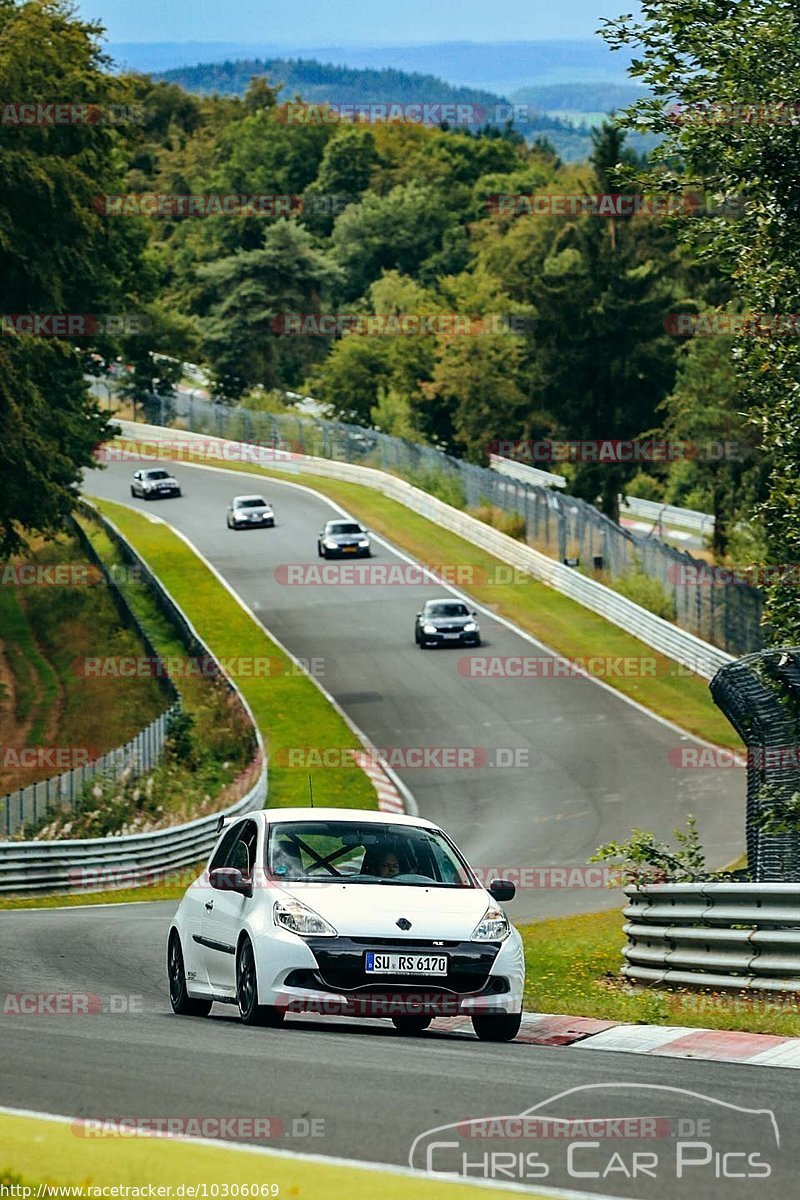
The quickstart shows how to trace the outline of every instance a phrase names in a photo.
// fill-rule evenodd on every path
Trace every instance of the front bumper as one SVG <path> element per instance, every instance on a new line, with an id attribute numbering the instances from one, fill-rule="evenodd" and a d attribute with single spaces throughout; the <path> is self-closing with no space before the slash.
<path id="1" fill-rule="evenodd" d="M 234 516 L 231 520 L 235 528 L 249 528 L 272 527 L 275 523 L 274 516 L 262 517 L 255 520 L 249 519 L 238 519 Z"/>
<path id="2" fill-rule="evenodd" d="M 259 960 L 259 1001 L 288 1011 L 350 1016 L 426 1015 L 431 1016 L 513 1013 L 521 1011 L 525 972 L 521 939 L 516 930 L 501 944 L 448 941 L 434 947 L 431 941 L 365 937 L 307 938 L 278 934 L 283 951 L 276 955 L 274 938 L 270 937 Z M 443 953 L 449 955 L 449 973 L 443 977 L 368 975 L 364 968 L 367 949 L 390 953 Z M 275 964 L 282 959 L 280 970 Z"/>
<path id="3" fill-rule="evenodd" d="M 328 557 L 352 558 L 363 557 L 369 557 L 371 554 L 371 547 L 340 547 L 332 548 L 322 545 L 323 554 Z"/>
<path id="4" fill-rule="evenodd" d="M 480 631 L 473 631 L 468 633 L 462 632 L 456 635 L 438 632 L 434 634 L 421 633 L 421 637 L 426 645 L 435 646 L 442 646 L 477 645 L 480 639 Z"/>

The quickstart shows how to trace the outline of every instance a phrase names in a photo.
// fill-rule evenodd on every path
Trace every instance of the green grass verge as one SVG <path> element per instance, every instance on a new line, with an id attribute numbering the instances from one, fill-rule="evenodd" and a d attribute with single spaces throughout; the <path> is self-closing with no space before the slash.
<path id="1" fill-rule="evenodd" d="M 663 991 L 630 988 L 620 977 L 624 939 L 622 913 L 615 911 L 542 921 L 521 927 L 527 962 L 525 1008 L 532 1011 L 566 1014 L 624 1022 L 685 1026 L 775 1034 L 781 1036 L 800 1036 L 800 1005 L 790 1008 L 779 999 L 757 998 L 741 993 L 702 993 L 686 990 Z"/>
<path id="2" fill-rule="evenodd" d="M 488 580 L 464 588 L 470 595 L 571 660 L 584 660 L 597 656 L 607 659 L 644 659 L 652 675 L 627 677 L 606 675 L 606 683 L 689 732 L 721 746 L 741 749 L 741 741 L 711 698 L 706 680 L 688 671 L 598 615 L 533 579 L 498 584 L 498 568 L 509 570 L 500 560 L 389 498 L 365 486 L 333 480 L 304 472 L 289 473 L 253 464 L 225 462 L 225 469 L 303 484 L 340 503 L 358 519 L 423 564 L 476 567 L 475 577 Z M 115 443 L 124 446 L 125 437 Z M 221 465 L 216 459 L 208 465 Z"/>
<path id="3" fill-rule="evenodd" d="M 410 1177 L 383 1171 L 289 1158 L 280 1154 L 258 1154 L 251 1146 L 233 1149 L 223 1143 L 187 1144 L 165 1138 L 89 1138 L 77 1135 L 69 1124 L 34 1118 L 0 1115 L 0 1140 L 2 1144 L 0 1184 L 33 1188 L 26 1196 L 36 1198 L 40 1184 L 109 1189 L 113 1187 L 146 1188 L 148 1184 L 170 1187 L 175 1195 L 178 1185 L 185 1185 L 182 1195 L 210 1195 L 212 1185 L 259 1185 L 259 1193 L 269 1195 L 268 1185 L 275 1185 L 280 1200 L 374 1200 L 375 1195 L 385 1200 L 489 1200 L 516 1194 L 503 1189 L 475 1187 L 438 1178 Z M 301 1149 L 309 1153 L 324 1151 L 324 1139 L 310 1139 Z M 4 1195 L 22 1197 L 27 1193 L 6 1191 Z"/>
<path id="4" fill-rule="evenodd" d="M 311 679 L 301 673 L 259 625 L 241 607 L 199 557 L 168 526 L 118 504 L 99 500 L 97 504 L 139 551 L 218 658 L 241 661 L 243 670 L 233 677 L 251 707 L 272 761 L 269 771 L 269 806 L 274 807 L 308 803 L 308 769 L 280 765 L 281 751 L 308 745 L 311 729 L 315 747 L 361 748 L 357 738 Z M 314 799 L 319 806 L 376 808 L 376 793 L 363 771 L 355 765 L 318 773 L 314 778 Z M 270 675 L 257 678 L 249 665 L 257 661 L 270 664 Z"/>

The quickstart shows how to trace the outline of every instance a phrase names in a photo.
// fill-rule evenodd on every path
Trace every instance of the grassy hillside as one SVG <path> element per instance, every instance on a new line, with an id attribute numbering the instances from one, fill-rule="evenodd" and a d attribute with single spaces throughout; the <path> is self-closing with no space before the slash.
<path id="1" fill-rule="evenodd" d="M 124 743 L 169 706 L 169 699 L 155 678 L 87 677 L 80 667 L 85 658 L 147 654 L 136 635 L 124 627 L 106 587 L 97 582 L 98 573 L 86 574 L 89 565 L 75 538 L 65 536 L 55 541 L 35 543 L 29 553 L 6 564 L 0 585 L 0 795 L 56 773 L 78 763 L 54 767 L 45 752 L 55 750 L 78 756 L 83 750 L 93 757 Z M 38 570 L 30 583 L 15 583 L 19 566 Z M 59 568 L 72 583 L 47 582 L 59 578 L 46 568 Z"/>

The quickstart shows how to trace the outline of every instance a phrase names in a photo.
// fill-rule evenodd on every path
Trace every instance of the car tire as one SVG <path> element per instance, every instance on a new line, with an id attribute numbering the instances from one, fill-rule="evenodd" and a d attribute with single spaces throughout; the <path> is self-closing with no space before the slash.
<path id="1" fill-rule="evenodd" d="M 131 484 L 130 491 L 131 496 L 135 498 L 137 494 L 133 486 Z"/>
<path id="2" fill-rule="evenodd" d="M 429 1027 L 432 1020 L 432 1016 L 412 1015 L 399 1015 L 391 1018 L 394 1025 L 398 1033 L 404 1036 L 417 1036 Z"/>
<path id="3" fill-rule="evenodd" d="M 322 558 L 327 560 L 328 555 L 326 550 L 322 547 L 318 545 L 318 556 Z"/>
<path id="4" fill-rule="evenodd" d="M 212 1008 L 212 1000 L 191 998 L 187 993 L 184 965 L 180 938 L 175 930 L 170 935 L 167 954 L 167 967 L 171 1008 L 176 1015 L 207 1016 Z"/>
<path id="5" fill-rule="evenodd" d="M 237 1001 L 241 1020 L 245 1025 L 280 1027 L 286 1014 L 276 1007 L 258 1004 L 255 958 L 252 944 L 248 938 L 243 938 L 237 951 L 236 982 Z"/>
<path id="6" fill-rule="evenodd" d="M 505 1042 L 512 1041 L 518 1033 L 521 1025 L 521 1012 L 512 1014 L 485 1014 L 475 1015 L 471 1018 L 474 1031 L 479 1040 L 491 1042 Z"/>
<path id="7" fill-rule="evenodd" d="M 477 636 L 474 641 L 474 646 L 477 648 L 481 646 L 482 644 L 482 640 L 480 636 Z"/>

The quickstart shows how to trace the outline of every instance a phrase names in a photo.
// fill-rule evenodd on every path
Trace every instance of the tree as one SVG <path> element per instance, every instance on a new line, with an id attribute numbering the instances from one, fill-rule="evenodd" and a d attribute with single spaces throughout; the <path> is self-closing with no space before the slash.
<path id="1" fill-rule="evenodd" d="M 294 376 L 309 359 L 312 352 L 309 337 L 282 337 L 287 314 L 307 315 L 318 312 L 321 299 L 338 277 L 337 271 L 324 254 L 315 248 L 311 235 L 295 223 L 283 219 L 266 228 L 261 249 L 238 252 L 201 267 L 198 273 L 210 288 L 214 301 L 208 315 L 200 323 L 204 353 L 214 370 L 219 394 L 237 399 L 254 384 L 269 387 L 298 382 Z"/>
<path id="2" fill-rule="evenodd" d="M 362 295 L 383 270 L 395 270 L 412 276 L 430 254 L 440 249 L 444 232 L 453 223 L 446 197 L 434 189 L 413 183 L 392 188 L 387 195 L 381 197 L 369 191 L 360 203 L 349 206 L 337 219 L 332 234 L 333 254 L 344 271 L 343 300 L 351 301 Z"/>
<path id="3" fill-rule="evenodd" d="M 741 400 L 729 338 L 696 336 L 683 346 L 678 361 L 676 385 L 661 406 L 664 413 L 663 432 L 670 441 L 688 443 L 688 459 L 681 473 L 681 484 L 685 492 L 691 491 L 690 507 L 700 507 L 715 517 L 712 549 L 718 560 L 726 556 L 733 525 L 751 516 L 759 498 L 764 467 L 755 455 L 758 437 Z M 670 492 L 671 503 L 681 503 L 682 498 Z"/>
<path id="4" fill-rule="evenodd" d="M 4 314 L 118 313 L 137 299 L 135 281 L 142 238 L 130 222 L 109 226 L 92 205 L 96 195 L 120 190 L 121 135 L 106 120 L 65 125 L 13 124 L 7 111 L 0 127 L 0 287 Z M 60 529 L 75 500 L 83 469 L 94 465 L 93 450 L 107 433 L 106 421 L 86 388 L 78 345 L 63 338 L 9 334 L 0 339 L 0 553 L 7 554 L 22 547 L 25 531 L 53 532 Z M 100 114 L 128 101 L 125 83 L 104 72 L 105 61 L 98 50 L 99 25 L 75 19 L 71 7 L 59 0 L 32 0 L 19 6 L 0 0 L 0 76 L 6 103 L 13 116 L 12 98 L 58 103 L 98 105 Z"/>
<path id="5" fill-rule="evenodd" d="M 511 332 L 488 332 L 440 338 L 432 381 L 421 385 L 422 393 L 435 407 L 439 423 L 444 415 L 448 418 L 450 447 L 475 461 L 484 460 L 489 442 L 509 436 L 509 431 L 520 428 L 526 398 L 515 379 L 522 371 L 523 348 L 521 340 Z"/>
<path id="6" fill-rule="evenodd" d="M 800 194 L 800 133 L 795 119 L 800 70 L 800 12 L 794 0 L 741 0 L 737 3 L 710 4 L 703 0 L 653 0 L 644 6 L 644 19 L 636 23 L 627 17 L 607 24 L 606 37 L 612 47 L 635 46 L 637 53 L 631 73 L 649 86 L 654 98 L 634 106 L 625 123 L 660 134 L 664 141 L 654 154 L 655 168 L 641 177 L 647 185 L 674 192 L 691 183 L 709 195 L 740 201 L 737 220 L 711 213 L 685 224 L 684 235 L 693 250 L 710 260 L 730 280 L 743 309 L 762 317 L 760 334 L 745 334 L 735 345 L 741 397 L 771 461 L 763 517 L 771 563 L 797 563 L 800 550 L 800 344 L 781 316 L 794 328 L 800 305 L 800 247 L 796 219 Z M 796 588 L 786 572 L 775 572 L 764 617 L 773 638 L 793 644 L 800 640 L 800 614 Z"/>

